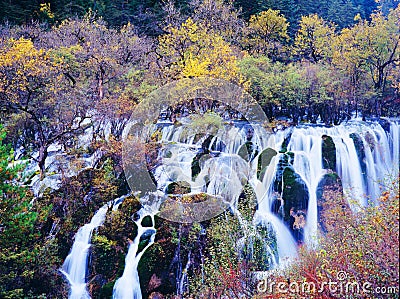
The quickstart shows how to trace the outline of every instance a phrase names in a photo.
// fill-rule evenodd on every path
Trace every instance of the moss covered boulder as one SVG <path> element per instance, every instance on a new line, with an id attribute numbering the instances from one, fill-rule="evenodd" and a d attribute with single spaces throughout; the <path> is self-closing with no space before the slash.
<path id="1" fill-rule="evenodd" d="M 277 153 L 274 149 L 270 148 L 267 148 L 261 152 L 258 158 L 257 173 L 257 178 L 262 181 L 265 173 L 273 157 L 277 155 Z"/>
<path id="2" fill-rule="evenodd" d="M 289 222 L 290 211 L 293 207 L 296 210 L 307 210 L 308 206 L 309 193 L 307 187 L 305 183 L 298 174 L 294 171 L 293 167 L 289 166 L 284 168 L 282 175 L 282 181 L 278 181 L 276 187 L 278 192 L 282 194 L 282 196 L 284 203 L 284 220 Z"/>
<path id="3" fill-rule="evenodd" d="M 203 150 L 196 154 L 192 161 L 191 168 L 191 170 L 192 180 L 196 180 L 195 179 L 201 171 L 202 167 L 204 167 L 204 165 L 205 161 L 211 158 L 213 156 L 210 155 L 208 150 Z"/>
<path id="4" fill-rule="evenodd" d="M 334 143 L 332 137 L 323 134 L 322 139 L 322 158 L 323 168 L 326 169 L 330 169 L 334 171 L 336 168 L 336 148 Z"/>
<path id="5" fill-rule="evenodd" d="M 360 162 L 361 168 L 363 173 L 366 173 L 365 151 L 364 145 L 362 140 L 358 133 L 352 133 L 351 132 L 350 137 L 353 141 L 355 146 L 358 158 Z"/>
<path id="6" fill-rule="evenodd" d="M 255 146 L 252 141 L 248 141 L 240 147 L 238 153 L 238 155 L 248 162 L 252 160 L 256 155 L 257 157 L 258 152 Z"/>

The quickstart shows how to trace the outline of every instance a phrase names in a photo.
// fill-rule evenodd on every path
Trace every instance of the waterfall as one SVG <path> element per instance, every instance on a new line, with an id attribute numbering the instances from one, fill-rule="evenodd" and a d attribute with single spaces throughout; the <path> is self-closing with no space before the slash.
<path id="1" fill-rule="evenodd" d="M 332 128 L 308 126 L 294 128 L 291 137 L 287 150 L 294 153 L 294 161 L 293 166 L 295 171 L 303 180 L 306 184 L 309 192 L 309 199 L 307 217 L 307 223 L 305 229 L 305 242 L 310 245 L 315 245 L 318 223 L 316 190 L 322 177 L 326 172 L 322 164 L 322 136 L 326 135 L 332 137 L 336 150 L 336 171 L 341 179 L 345 193 L 353 210 L 357 211 L 360 207 L 368 206 L 368 201 L 375 202 L 385 188 L 385 179 L 398 177 L 399 163 L 399 124 L 391 121 L 390 132 L 386 132 L 379 123 L 367 123 L 356 121 L 352 121 Z M 363 146 L 358 149 L 353 138 L 353 133 L 361 142 Z M 365 163 L 364 168 L 361 163 Z"/>
<path id="2" fill-rule="evenodd" d="M 278 256 L 274 257 L 273 251 L 269 246 L 265 249 L 271 256 L 271 265 L 275 267 L 279 261 L 283 264 L 297 255 L 296 244 L 289 230 L 279 218 L 271 212 L 272 185 L 275 177 L 276 165 L 279 160 L 275 158 L 267 170 L 262 183 L 256 178 L 257 161 L 259 153 L 266 147 L 272 147 L 278 151 L 288 132 L 281 131 L 274 135 L 269 134 L 259 125 L 240 124 L 226 126 L 217 135 L 213 136 L 207 149 L 211 152 L 212 158 L 204 161 L 200 171 L 195 180 L 191 180 L 190 167 L 197 150 L 201 150 L 207 135 L 195 142 L 193 138 L 182 138 L 182 128 L 171 126 L 163 126 L 162 131 L 162 141 L 167 144 L 168 158 L 162 157 L 163 164 L 155 172 L 159 188 L 163 191 L 170 182 L 184 180 L 190 184 L 192 193 L 201 192 L 216 196 L 226 201 L 227 206 L 237 217 L 243 229 L 247 231 L 247 226 L 241 218 L 240 214 L 235 207 L 242 190 L 244 181 L 249 181 L 255 190 L 259 209 L 253 223 L 254 227 L 258 224 L 273 230 L 276 235 Z M 253 144 L 253 152 L 247 154 L 254 160 L 248 163 L 239 154 L 241 148 L 247 141 Z M 246 235 L 241 242 L 245 242 Z"/>
<path id="3" fill-rule="evenodd" d="M 293 131 L 287 150 L 294 153 L 294 160 L 293 167 L 295 171 L 303 180 L 305 182 L 309 192 L 309 196 L 307 216 L 307 225 L 304 227 L 305 241 L 309 246 L 314 246 L 316 243 L 318 227 L 317 210 L 317 201 L 316 192 L 318 184 L 324 172 L 322 161 L 322 140 L 323 130 L 310 127 L 308 128 L 298 128 Z"/>
<path id="4" fill-rule="evenodd" d="M 280 213 L 273 208 L 277 196 L 273 186 L 278 177 L 277 169 L 282 158 L 290 153 L 294 157 L 288 161 L 289 166 L 304 182 L 309 195 L 304 236 L 306 244 L 310 246 L 317 246 L 318 218 L 318 206 L 317 191 L 320 182 L 325 174 L 336 172 L 340 178 L 350 206 L 354 211 L 369 204 L 376 204 L 378 197 L 386 187 L 389 180 L 399 176 L 399 123 L 394 120 L 383 125 L 378 122 L 363 122 L 355 120 L 338 126 L 332 127 L 304 125 L 279 131 L 273 134 L 267 133 L 260 125 L 240 123 L 226 124 L 222 130 L 214 136 L 209 135 L 197 136 L 188 134 L 183 127 L 164 123 L 160 131 L 162 148 L 158 154 L 156 166 L 151 170 L 157 182 L 158 193 L 148 194 L 142 198 L 142 207 L 136 214 L 137 236 L 130 242 L 125 261 L 124 272 L 114 285 L 113 298 L 120 299 L 142 299 L 138 269 L 138 265 L 143 254 L 154 243 L 156 230 L 154 226 L 154 217 L 160 209 L 160 204 L 170 183 L 181 181 L 187 182 L 190 186 L 187 196 L 203 193 L 217 197 L 226 202 L 232 213 L 236 215 L 246 235 L 248 225 L 256 227 L 260 225 L 274 232 L 276 239 L 276 250 L 268 245 L 265 252 L 271 255 L 270 267 L 284 267 L 297 256 L 297 244 L 287 224 Z M 89 223 L 78 230 L 74 244 L 61 269 L 71 285 L 70 299 L 90 298 L 86 286 L 87 259 L 92 231 L 103 223 L 108 206 L 108 203 L 98 211 Z M 238 200 L 245 183 L 250 183 L 256 195 L 257 209 L 251 223 L 245 223 L 237 209 Z M 324 167 L 322 148 L 324 136 L 329 136 L 334 144 L 336 163 L 330 170 Z M 276 152 L 265 168 L 261 178 L 257 174 L 259 161 L 262 151 L 268 148 Z M 178 293 L 183 293 L 186 287 L 187 278 L 186 273 L 180 277 Z M 148 215 L 152 220 L 152 227 L 144 227 L 141 222 Z M 193 175 L 193 161 L 198 158 L 199 170 Z M 243 147 L 250 144 L 247 158 L 243 156 Z M 281 202 L 281 209 L 286 204 L 282 192 L 278 198 Z M 186 269 L 191 266 L 191 253 L 189 253 Z M 238 241 L 238 247 L 247 240 L 243 238 Z M 114 205 L 119 204 L 122 200 L 115 200 Z M 150 195 L 158 200 L 150 200 Z"/>
<path id="5" fill-rule="evenodd" d="M 258 209 L 255 214 L 253 221 L 255 225 L 261 224 L 265 227 L 270 228 L 275 232 L 277 243 L 278 258 L 274 260 L 273 266 L 275 267 L 279 264 L 280 267 L 284 267 L 297 256 L 297 248 L 295 240 L 289 230 L 282 221 L 272 211 L 273 188 L 272 186 L 275 178 L 278 161 L 280 156 L 279 155 L 272 158 L 269 166 L 264 176 L 263 182 L 261 182 L 254 176 L 249 182 L 255 191 L 257 197 Z M 282 142 L 278 142 L 279 146 Z"/>
<path id="6" fill-rule="evenodd" d="M 399 177 L 399 173 L 400 153 L 400 127 L 399 123 L 396 123 L 392 122 L 390 128 L 390 148 L 392 149 L 391 153 L 391 157 L 393 162 L 393 170 L 394 168 L 393 178 Z"/>
<path id="7" fill-rule="evenodd" d="M 89 299 L 91 298 L 87 290 L 86 283 L 87 261 L 90 246 L 91 246 L 90 242 L 93 230 L 103 224 L 108 208 L 108 203 L 98 210 L 91 220 L 92 221 L 79 229 L 75 236 L 75 240 L 71 250 L 64 262 L 60 271 L 65 275 L 70 285 L 69 299 Z"/>
<path id="8" fill-rule="evenodd" d="M 347 124 L 341 125 L 335 128 L 330 128 L 326 134 L 332 137 L 336 147 L 336 151 L 337 163 L 336 170 L 342 181 L 343 187 L 349 199 L 350 206 L 354 210 L 367 205 L 369 200 L 373 204 L 380 195 L 386 188 L 388 182 L 398 177 L 399 169 L 399 124 L 395 122 L 390 123 L 390 131 L 386 132 L 380 124 L 375 122 L 369 123 L 354 121 Z M 361 148 L 357 150 L 356 145 L 353 139 L 349 137 L 352 133 L 359 138 L 361 142 Z"/>
<path id="9" fill-rule="evenodd" d="M 129 248 L 125 260 L 125 266 L 123 274 L 116 282 L 113 289 L 113 299 L 142 299 L 138 269 L 137 270 L 139 262 L 142 256 L 149 247 L 154 243 L 156 230 L 154 227 L 155 223 L 154 219 L 154 215 L 158 212 L 159 202 L 155 201 L 151 203 L 146 204 L 146 199 L 142 200 L 143 208 L 136 213 L 137 218 L 135 221 L 137 228 L 137 234 L 134 240 L 130 242 Z M 144 227 L 141 222 L 147 216 L 151 218 L 153 227 Z M 147 243 L 140 251 L 140 244 L 146 236 L 148 239 Z"/>
<path id="10" fill-rule="evenodd" d="M 103 224 L 110 204 L 113 202 L 118 205 L 129 195 L 124 195 L 104 205 L 95 213 L 90 222 L 81 227 L 76 234 L 74 243 L 70 252 L 66 258 L 60 270 L 66 277 L 70 285 L 69 299 L 89 299 L 91 298 L 88 292 L 86 278 L 88 263 L 88 257 L 92 233 L 95 229 Z M 113 208 L 116 208 L 115 204 Z"/>
<path id="11" fill-rule="evenodd" d="M 177 284 L 177 295 L 179 296 L 183 296 L 187 290 L 188 284 L 189 284 L 188 279 L 188 271 L 191 264 L 191 251 L 188 252 L 186 267 L 181 271 L 181 277 Z"/>

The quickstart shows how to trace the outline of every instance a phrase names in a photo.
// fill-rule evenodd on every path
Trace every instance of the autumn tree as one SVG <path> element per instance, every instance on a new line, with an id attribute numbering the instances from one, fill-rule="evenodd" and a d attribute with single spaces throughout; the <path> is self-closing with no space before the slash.
<path id="1" fill-rule="evenodd" d="M 230 45 L 219 35 L 211 30 L 200 25 L 195 22 L 189 17 L 185 22 L 178 27 L 169 27 L 165 29 L 170 33 L 160 36 L 157 52 L 159 58 L 158 63 L 161 68 L 161 74 L 166 82 L 176 79 L 193 77 L 208 76 L 224 79 L 240 83 L 242 81 L 237 64 L 237 59 Z"/>
<path id="2" fill-rule="evenodd" d="M 297 31 L 294 43 L 294 53 L 302 56 L 314 62 L 318 62 L 322 59 L 328 59 L 331 55 L 331 45 L 335 36 L 335 24 L 327 22 L 318 16 L 319 15 L 313 14 L 315 15 L 303 16 L 302 15 L 301 19 L 298 31 Z"/>
<path id="3" fill-rule="evenodd" d="M 400 55 L 399 45 L 400 37 L 400 25 L 399 21 L 400 13 L 400 6 L 396 9 L 391 11 L 386 19 L 380 11 L 372 15 L 370 21 L 360 19 L 356 25 L 350 28 L 343 29 L 338 38 L 335 44 L 335 50 L 333 54 L 333 64 L 340 70 L 348 74 L 352 80 L 352 86 L 355 94 L 360 88 L 361 84 L 367 84 L 368 86 L 364 95 L 357 96 L 357 98 L 362 96 L 364 100 L 362 104 L 364 112 L 368 115 L 373 113 L 377 115 L 381 115 L 383 109 L 388 109 L 385 107 L 395 100 L 393 90 L 393 86 L 396 90 L 396 74 L 399 68 L 398 64 Z"/>
<path id="4" fill-rule="evenodd" d="M 14 135 L 21 134 L 18 144 L 24 146 L 27 153 L 39 151 L 38 157 L 33 156 L 37 161 L 43 177 L 45 170 L 45 161 L 48 154 L 48 148 L 51 144 L 58 143 L 73 149 L 75 137 L 86 128 L 96 123 L 96 131 L 102 132 L 99 127 L 106 122 L 111 123 L 111 134 L 119 138 L 134 106 L 142 96 L 152 90 L 152 82 L 144 83 L 146 71 L 144 65 L 148 63 L 146 54 L 150 51 L 151 43 L 138 37 L 130 23 L 118 30 L 108 28 L 104 22 L 89 14 L 81 20 L 67 20 L 51 30 L 38 32 L 36 27 L 32 28 L 34 41 L 26 38 L 15 38 L 14 36 L 28 36 L 29 28 L 25 30 L 14 30 L 1 40 L 0 77 L 0 100 L 8 115 L 13 117 Z M 94 123 L 93 116 L 97 116 Z"/>
<path id="5" fill-rule="evenodd" d="M 251 54 L 266 55 L 270 57 L 275 57 L 282 48 L 285 41 L 288 41 L 289 37 L 287 33 L 288 26 L 289 24 L 284 16 L 277 10 L 268 9 L 267 11 L 264 11 L 259 14 L 251 16 L 246 31 L 246 36 L 244 40 L 244 44 Z"/>
<path id="6" fill-rule="evenodd" d="M 108 28 L 106 22 L 88 13 L 82 20 L 67 20 L 62 23 L 42 39 L 46 48 L 54 49 L 60 56 L 68 57 L 69 61 L 65 74 L 73 87 L 72 91 L 76 98 L 88 97 L 95 104 L 96 110 L 112 122 L 112 135 L 121 136 L 124 122 L 128 119 L 133 107 L 139 100 L 143 93 L 149 92 L 147 86 L 141 86 L 144 80 L 147 55 L 151 50 L 151 43 L 146 39 L 139 38 L 135 33 L 133 26 L 129 23 L 118 30 Z"/>
<path id="7" fill-rule="evenodd" d="M 241 39 L 244 26 L 244 22 L 240 17 L 240 11 L 233 6 L 233 1 L 213 0 L 193 0 L 189 3 L 193 10 L 192 17 L 193 21 L 200 25 L 205 27 L 219 35 L 227 42 L 234 45 L 239 45 Z"/>
<path id="8" fill-rule="evenodd" d="M 45 164 L 49 145 L 64 138 L 68 138 L 72 134 L 81 130 L 81 124 L 85 116 L 87 101 L 77 102 L 69 97 L 70 101 L 59 101 L 58 95 L 68 93 L 69 85 L 64 74 L 66 63 L 62 57 L 57 57 L 54 52 L 36 48 L 32 41 L 22 38 L 17 40 L 11 39 L 2 40 L 0 60 L 0 100 L 3 106 L 8 108 L 8 112 L 14 112 L 14 123 L 20 124 L 22 131 L 21 142 L 29 144 L 40 152 L 36 159 L 42 174 L 44 176 Z"/>
<path id="9" fill-rule="evenodd" d="M 399 45 L 400 41 L 400 5 L 394 10 L 392 10 L 386 19 L 381 13 L 373 14 L 367 34 L 366 38 L 369 45 L 368 59 L 370 72 L 373 80 L 375 89 L 380 90 L 384 93 L 386 85 L 388 79 L 387 74 L 387 70 L 393 67 L 399 67 L 396 65 L 400 60 L 400 49 Z"/>

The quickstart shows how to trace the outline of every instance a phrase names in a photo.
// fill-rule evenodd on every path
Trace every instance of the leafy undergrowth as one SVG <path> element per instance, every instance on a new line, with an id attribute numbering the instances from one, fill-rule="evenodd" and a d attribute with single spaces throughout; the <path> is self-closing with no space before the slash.
<path id="1" fill-rule="evenodd" d="M 325 191 L 325 197 L 329 199 L 324 203 L 322 215 L 326 228 L 326 233 L 322 236 L 316 249 L 301 248 L 298 261 L 293 264 L 290 269 L 286 269 L 284 274 L 275 274 L 259 282 L 257 298 L 382 298 L 399 298 L 399 291 L 398 287 L 399 279 L 399 191 L 398 182 L 394 182 L 390 192 L 384 192 L 379 199 L 379 205 L 365 208 L 356 213 L 352 213 L 342 197 L 330 191 Z"/>

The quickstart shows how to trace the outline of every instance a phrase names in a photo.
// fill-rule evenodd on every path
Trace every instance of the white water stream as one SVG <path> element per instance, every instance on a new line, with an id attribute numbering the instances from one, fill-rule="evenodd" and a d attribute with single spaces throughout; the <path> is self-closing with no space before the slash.
<path id="1" fill-rule="evenodd" d="M 289 229 L 280 216 L 275 214 L 272 208 L 274 191 L 273 186 L 276 176 L 277 167 L 281 154 L 274 155 L 265 173 L 262 183 L 257 177 L 257 163 L 260 153 L 268 147 L 279 153 L 284 138 L 291 134 L 287 150 L 294 153 L 293 168 L 307 186 L 309 197 L 306 225 L 304 229 L 306 245 L 313 246 L 317 245 L 318 220 L 316 191 L 320 180 L 327 171 L 323 169 L 322 156 L 322 135 L 331 136 L 336 148 L 336 171 L 341 179 L 344 190 L 354 211 L 370 202 L 373 204 L 385 188 L 385 184 L 399 175 L 399 123 L 390 122 L 390 132 L 386 132 L 378 122 L 366 123 L 358 121 L 352 121 L 335 127 L 305 126 L 286 130 L 270 135 L 257 125 L 253 126 L 254 134 L 251 138 L 255 151 L 251 154 L 252 162 L 248 163 L 238 155 L 239 149 L 248 140 L 247 127 L 230 126 L 224 134 L 212 139 L 209 148 L 211 158 L 201 161 L 201 169 L 195 180 L 192 180 L 191 166 L 193 159 L 201 148 L 204 138 L 195 142 L 193 136 L 189 138 L 182 135 L 182 127 L 164 126 L 162 130 L 162 142 L 168 145 L 163 153 L 162 162 L 155 170 L 159 190 L 164 191 L 170 182 L 185 181 L 191 185 L 191 193 L 205 192 L 208 194 L 222 197 L 232 205 L 236 205 L 244 183 L 248 181 L 256 193 L 258 205 L 253 221 L 254 226 L 260 224 L 273 230 L 276 234 L 278 255 L 275 260 L 283 265 L 297 255 L 297 245 Z M 154 216 L 158 210 L 158 206 L 144 204 L 142 209 L 138 213 L 139 217 L 135 222 L 138 228 L 137 236 L 131 243 L 126 257 L 124 274 L 117 281 L 114 287 L 113 298 L 120 299 L 137 299 L 142 298 L 137 266 L 146 249 L 154 243 L 155 227 L 142 227 L 141 220 L 146 216 L 151 216 L 154 226 Z M 106 204 L 98 211 L 89 224 L 82 227 L 76 235 L 72 249 L 65 261 L 62 270 L 71 285 L 70 299 L 90 298 L 86 287 L 87 258 L 92 231 L 103 223 L 107 208 Z M 350 136 L 354 132 L 361 141 L 361 151 L 357 152 L 356 144 Z"/>

